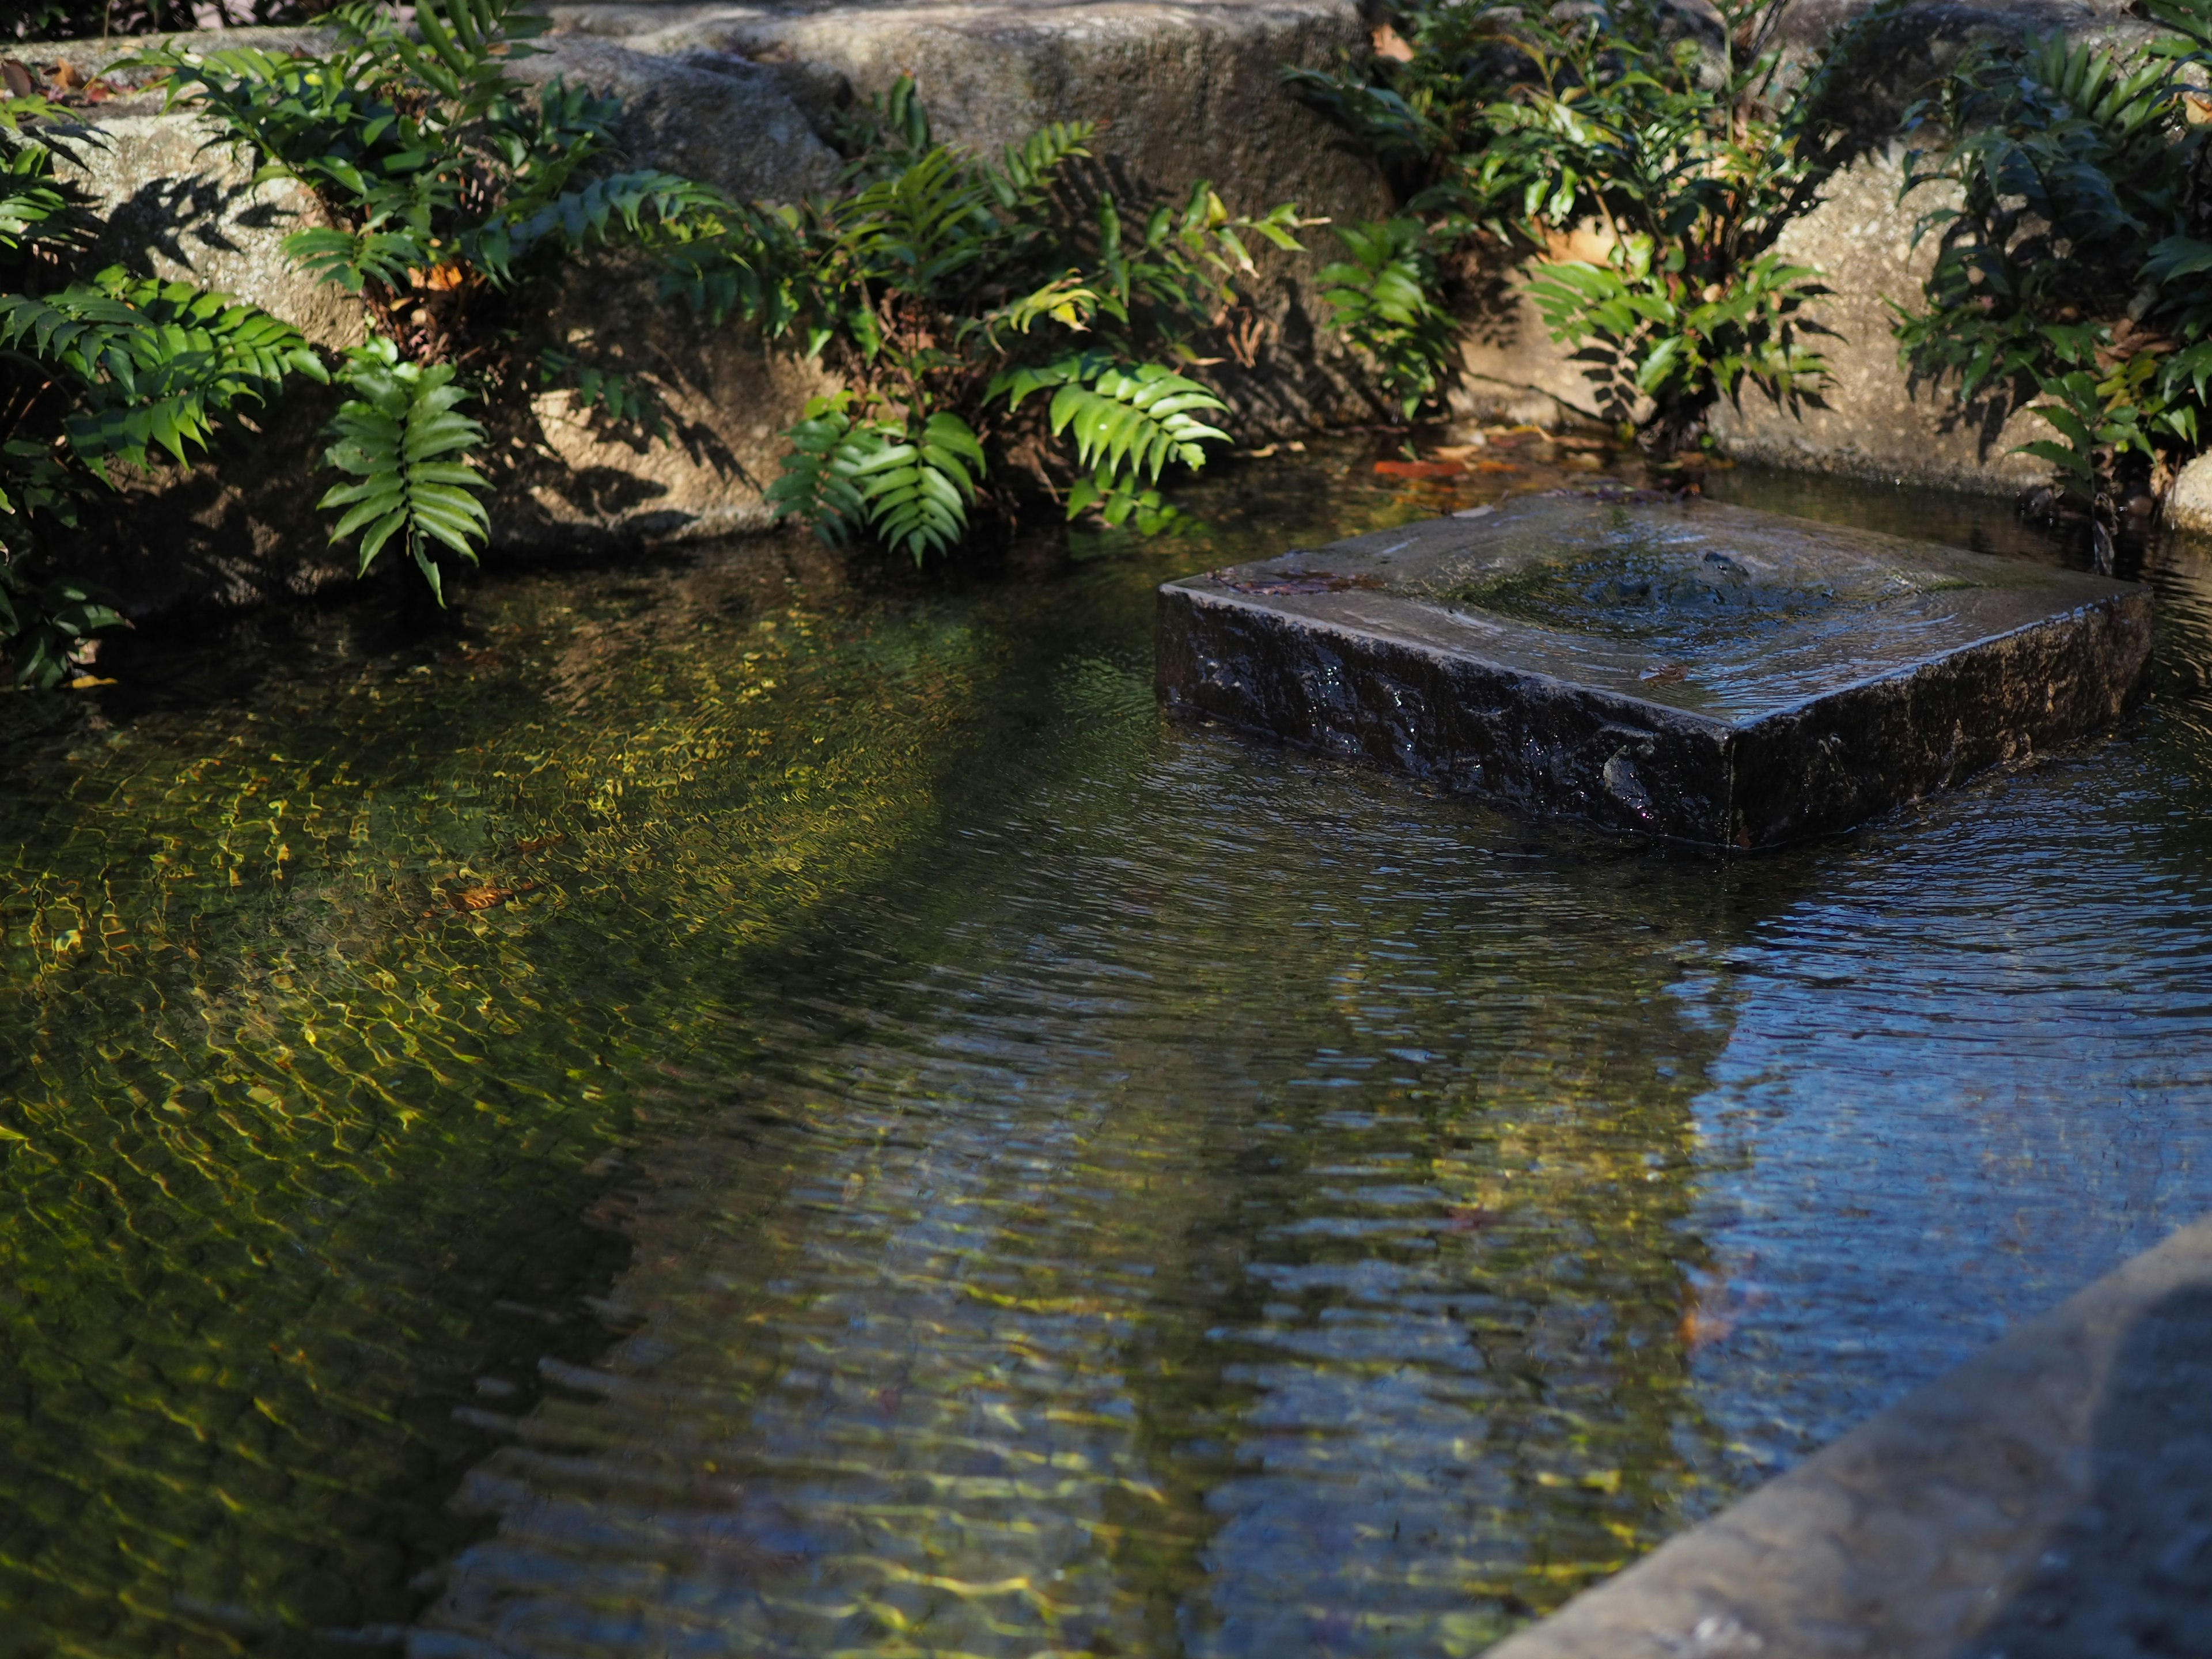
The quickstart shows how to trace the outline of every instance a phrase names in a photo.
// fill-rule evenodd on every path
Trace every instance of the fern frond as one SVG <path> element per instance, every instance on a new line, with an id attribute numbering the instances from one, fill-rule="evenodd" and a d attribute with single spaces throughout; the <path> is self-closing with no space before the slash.
<path id="1" fill-rule="evenodd" d="M 115 267 L 88 284 L 80 283 L 45 296 L 0 294 L 0 347 L 21 351 L 75 381 L 79 406 L 63 422 L 72 453 L 102 476 L 110 459 L 143 465 L 155 447 L 182 463 L 189 447 L 205 447 L 216 416 L 241 400 L 265 401 L 292 373 L 325 380 L 323 364 L 297 331 L 257 308 L 178 283 L 132 279 Z"/>
<path id="2" fill-rule="evenodd" d="M 840 542 L 865 523 L 885 545 L 908 553 L 919 564 L 930 551 L 947 551 L 965 535 L 976 481 L 988 470 L 985 453 L 972 428 L 957 416 L 939 411 L 909 428 L 895 421 L 855 416 L 854 394 L 848 391 L 809 401 L 803 419 L 786 433 L 794 447 L 767 494 L 778 518 L 796 517 L 811 524 L 826 541 Z"/>
<path id="3" fill-rule="evenodd" d="M 374 280 L 390 289 L 404 288 L 407 271 L 436 263 L 425 238 L 408 232 L 366 231 L 350 232 L 318 226 L 288 234 L 280 245 L 283 252 L 307 274 L 356 295 L 362 293 L 368 281 Z"/>
<path id="4" fill-rule="evenodd" d="M 72 222 L 82 220 L 70 195 L 55 178 L 53 150 L 34 131 L 24 132 L 19 124 L 33 117 L 59 115 L 59 110 L 41 96 L 0 96 L 0 126 L 9 136 L 0 139 L 0 251 L 17 252 L 27 246 L 66 243 Z"/>
<path id="5" fill-rule="evenodd" d="M 778 521 L 794 517 L 815 530 L 823 541 L 839 544 L 866 520 L 866 500 L 839 466 L 857 467 L 870 453 L 865 440 L 856 437 L 851 392 L 810 398 L 800 420 L 783 434 L 793 447 L 783 460 L 780 474 L 764 493 Z"/>
<path id="6" fill-rule="evenodd" d="M 994 191 L 1002 207 L 1011 210 L 1040 202 L 1061 170 L 1071 161 L 1091 156 L 1087 146 L 1097 130 L 1095 122 L 1078 123 L 1054 123 L 1033 133 L 1018 146 L 1007 145 L 994 180 Z"/>
<path id="7" fill-rule="evenodd" d="M 1086 331 L 1106 296 L 1079 272 L 1070 272 L 1013 299 L 981 319 L 978 325 L 993 345 L 998 344 L 1002 330 L 1026 335 L 1038 321 L 1050 319 L 1077 333 Z"/>
<path id="8" fill-rule="evenodd" d="M 401 363 L 391 342 L 378 339 L 349 355 L 340 380 L 356 397 L 342 404 L 331 426 L 337 441 L 325 453 L 326 464 L 358 481 L 332 487 L 318 504 L 320 509 L 347 508 L 330 535 L 333 542 L 360 533 L 358 570 L 364 574 L 385 545 L 398 535 L 441 605 L 442 583 L 431 542 L 441 543 L 474 563 L 488 530 L 488 514 L 475 493 L 489 487 L 469 455 L 485 438 L 482 426 L 454 410 L 471 394 L 454 382 L 452 366 Z"/>
<path id="9" fill-rule="evenodd" d="M 664 171 L 646 169 L 596 178 L 580 188 L 564 190 L 541 202 L 523 201 L 506 215 L 463 236 L 463 254 L 483 265 L 496 279 L 506 279 L 512 265 L 541 243 L 557 238 L 566 251 L 574 252 L 608 240 L 612 227 L 635 239 L 644 234 L 647 216 L 667 225 L 694 216 L 729 214 L 732 205 L 714 188 Z"/>
<path id="10" fill-rule="evenodd" d="M 975 495 L 974 477 L 985 471 L 985 455 L 972 429 L 956 415 L 939 413 L 930 416 L 917 433 L 898 441 L 896 428 L 876 428 L 864 440 L 865 454 L 836 465 L 864 498 L 871 526 L 887 546 L 908 553 L 918 565 L 930 551 L 946 552 L 963 538 L 968 527 L 967 509 Z"/>
<path id="11" fill-rule="evenodd" d="M 1197 469 L 1205 465 L 1205 441 L 1228 441 L 1226 434 L 1196 419 L 1192 411 L 1225 410 L 1224 403 L 1203 386 L 1158 364 L 1143 364 L 1131 369 L 1109 368 L 1087 385 L 1071 380 L 1054 394 L 1048 414 L 1053 434 L 1073 436 L 1079 464 L 1110 478 L 1137 477 L 1155 483 L 1170 460 Z"/>
<path id="12" fill-rule="evenodd" d="M 1373 360 L 1382 384 L 1407 419 L 1437 391 L 1458 351 L 1455 319 L 1431 298 L 1437 275 L 1425 228 L 1419 220 L 1402 217 L 1361 225 L 1340 227 L 1334 234 L 1353 258 L 1325 265 L 1317 275 L 1340 331 Z"/>

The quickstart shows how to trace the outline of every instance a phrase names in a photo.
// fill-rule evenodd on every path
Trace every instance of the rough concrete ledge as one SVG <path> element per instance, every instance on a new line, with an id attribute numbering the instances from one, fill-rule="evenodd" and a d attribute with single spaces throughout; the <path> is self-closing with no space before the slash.
<path id="1" fill-rule="evenodd" d="M 1756 1492 L 1488 1652 L 1492 1659 L 2124 1659 L 2212 1654 L 2212 1220 L 2183 1230 Z"/>

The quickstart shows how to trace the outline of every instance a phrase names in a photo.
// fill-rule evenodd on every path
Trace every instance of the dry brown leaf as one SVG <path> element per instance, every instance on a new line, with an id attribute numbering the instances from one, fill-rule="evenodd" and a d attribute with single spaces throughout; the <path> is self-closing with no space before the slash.
<path id="1" fill-rule="evenodd" d="M 1415 54 L 1413 46 L 1395 31 L 1393 26 L 1387 22 L 1374 27 L 1370 35 L 1372 52 L 1377 57 L 1400 62 L 1411 62 Z"/>

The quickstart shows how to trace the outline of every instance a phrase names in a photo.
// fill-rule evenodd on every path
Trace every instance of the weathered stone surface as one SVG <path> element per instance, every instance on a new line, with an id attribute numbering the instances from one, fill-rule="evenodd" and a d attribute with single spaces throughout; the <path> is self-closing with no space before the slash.
<path id="1" fill-rule="evenodd" d="M 2171 486 L 2164 507 L 2165 521 L 2179 528 L 2198 532 L 2212 532 L 2212 456 L 2203 456 L 2183 467 Z"/>
<path id="2" fill-rule="evenodd" d="M 1996 763 L 2020 761 L 2106 725 L 2127 706 L 2148 656 L 2148 590 L 2097 577 L 1698 501 L 1620 500 L 1593 493 L 1525 498 L 1483 514 L 1390 530 L 1164 585 L 1160 594 L 1158 683 L 1169 708 L 1384 766 L 1521 808 L 1699 844 L 1748 850 L 1842 828 Z"/>
<path id="3" fill-rule="evenodd" d="M 1491 1651 L 1489 1659 L 2128 1659 L 2212 1653 L 2212 1221 L 2187 1228 L 1866 1424 L 1805 1463 Z"/>
<path id="4" fill-rule="evenodd" d="M 616 42 L 584 37 L 554 38 L 548 50 L 518 63 L 514 78 L 533 84 L 562 77 L 623 100 L 625 143 L 634 154 L 657 166 L 715 185 L 739 199 L 794 200 L 833 186 L 842 163 L 788 94 L 776 71 L 730 53 L 702 50 L 659 57 L 636 52 Z"/>

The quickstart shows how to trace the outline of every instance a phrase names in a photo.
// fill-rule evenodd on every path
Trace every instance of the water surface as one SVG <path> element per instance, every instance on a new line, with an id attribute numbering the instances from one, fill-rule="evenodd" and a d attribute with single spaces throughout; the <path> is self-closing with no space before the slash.
<path id="1" fill-rule="evenodd" d="M 1181 544 L 1085 539 L 977 578 L 912 580 L 757 543 L 631 569 L 486 579 L 449 630 L 421 637 L 375 604 L 253 618 L 228 637 L 134 641 L 89 696 L 0 700 L 8 773 L 0 910 L 0 1655 L 1455 1654 L 1473 1652 L 2212 1204 L 2207 796 L 2212 567 L 2185 546 L 2162 550 L 2157 696 L 2115 737 L 1824 843 L 1732 865 L 1542 827 L 1322 761 L 1162 722 L 1149 692 L 1151 587 L 1163 579 L 1467 503 L 1447 489 L 1372 482 L 1363 451 L 1240 467 L 1197 495 L 1215 528 Z M 1730 475 L 1714 492 L 2031 558 L 2061 557 L 2000 507 Z"/>

